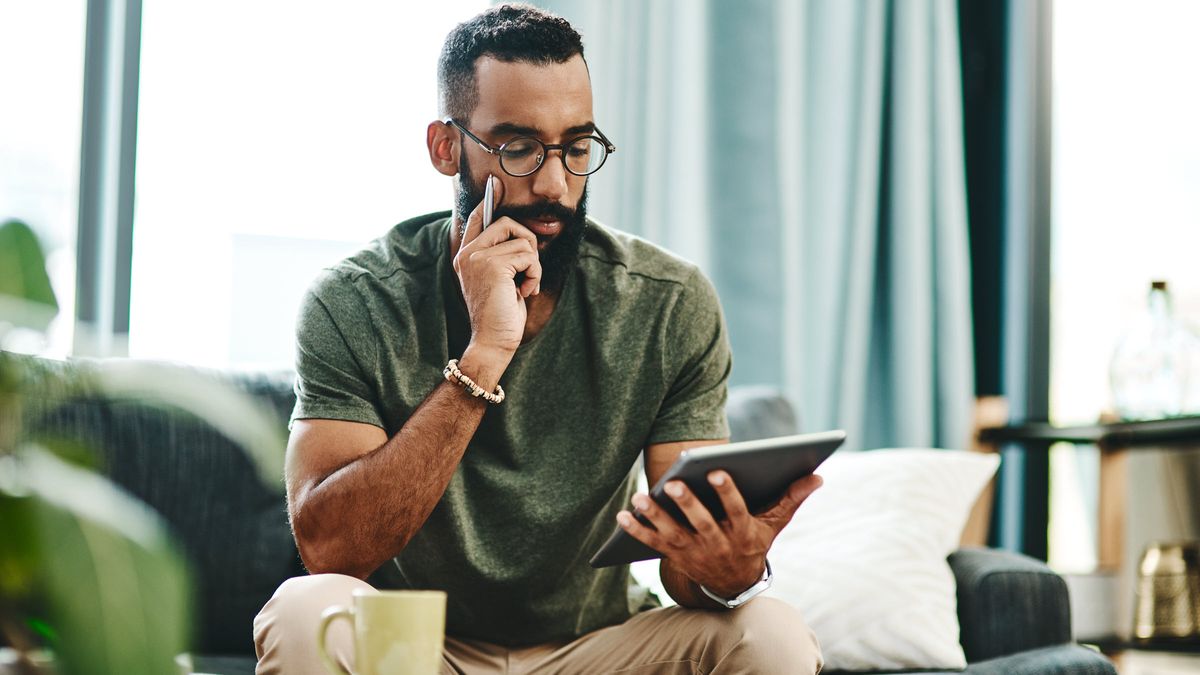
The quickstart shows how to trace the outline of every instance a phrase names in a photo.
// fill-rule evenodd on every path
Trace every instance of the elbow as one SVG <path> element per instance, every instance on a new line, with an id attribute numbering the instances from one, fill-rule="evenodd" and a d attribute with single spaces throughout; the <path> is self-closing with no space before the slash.
<path id="1" fill-rule="evenodd" d="M 311 488 L 289 491 L 288 510 L 292 533 L 301 561 L 310 574 L 341 574 L 364 580 L 378 568 L 400 553 L 415 531 L 395 524 L 384 524 L 345 507 L 335 495 Z"/>
<path id="2" fill-rule="evenodd" d="M 299 512 L 294 512 L 291 518 L 291 528 L 298 552 L 305 569 L 312 574 L 334 571 L 331 566 L 333 557 L 330 542 L 319 534 L 316 524 L 311 522 L 312 519 Z"/>
<path id="3" fill-rule="evenodd" d="M 311 574 L 320 574 L 335 573 L 365 579 L 372 570 L 364 570 L 354 565 L 349 555 L 344 537 L 324 526 L 310 509 L 297 508 L 291 512 L 291 526 L 298 553 L 305 568 Z"/>

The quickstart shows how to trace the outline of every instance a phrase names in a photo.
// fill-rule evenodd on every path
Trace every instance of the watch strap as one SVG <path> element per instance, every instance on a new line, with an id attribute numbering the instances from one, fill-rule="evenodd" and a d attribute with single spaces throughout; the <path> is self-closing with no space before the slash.
<path id="1" fill-rule="evenodd" d="M 747 589 L 731 599 L 724 598 L 714 593 L 704 586 L 699 584 L 699 588 L 707 597 L 728 609 L 732 609 L 744 604 L 770 587 L 773 579 L 773 574 L 769 560 L 765 560 L 765 569 L 762 577 L 754 584 Z"/>

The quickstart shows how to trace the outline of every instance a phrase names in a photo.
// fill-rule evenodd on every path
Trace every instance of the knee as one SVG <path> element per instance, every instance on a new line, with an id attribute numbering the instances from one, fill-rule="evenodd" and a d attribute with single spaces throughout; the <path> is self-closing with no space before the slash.
<path id="1" fill-rule="evenodd" d="M 339 574 L 316 574 L 289 578 L 280 586 L 264 608 L 274 605 L 285 611 L 315 609 L 318 614 L 331 604 L 349 604 L 354 590 L 374 591 L 373 587 L 357 578 Z"/>
<path id="2" fill-rule="evenodd" d="M 781 673 L 818 673 L 823 664 L 817 639 L 799 612 L 786 602 L 770 597 L 759 597 L 738 609 L 715 615 L 721 618 L 719 629 L 720 650 L 726 654 L 722 662 L 729 665 L 728 672 Z"/>
<path id="3" fill-rule="evenodd" d="M 297 623 L 312 624 L 314 631 L 322 612 L 328 607 L 334 605 L 350 605 L 354 590 L 374 592 L 373 587 L 359 579 L 341 574 L 318 574 L 290 578 L 281 584 L 256 617 L 254 621 L 255 641 L 261 643 L 265 632 L 271 631 L 281 623 L 290 627 Z"/>

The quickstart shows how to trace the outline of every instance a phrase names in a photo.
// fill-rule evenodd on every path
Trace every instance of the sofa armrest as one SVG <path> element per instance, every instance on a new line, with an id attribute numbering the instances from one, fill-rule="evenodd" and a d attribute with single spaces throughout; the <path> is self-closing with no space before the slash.
<path id="1" fill-rule="evenodd" d="M 978 662 L 970 663 L 962 675 L 1118 675 L 1115 666 L 1101 653 L 1077 644 L 1064 644 Z"/>
<path id="2" fill-rule="evenodd" d="M 1072 640 L 1068 591 L 1064 580 L 1041 562 L 1017 553 L 983 548 L 964 548 L 950 555 L 948 561 L 956 577 L 960 638 L 968 662 L 972 663 L 1038 648 L 1067 643 Z"/>

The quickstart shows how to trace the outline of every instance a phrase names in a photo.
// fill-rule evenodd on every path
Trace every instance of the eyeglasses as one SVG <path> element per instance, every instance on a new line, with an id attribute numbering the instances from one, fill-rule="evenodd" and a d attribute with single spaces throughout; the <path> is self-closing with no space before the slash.
<path id="1" fill-rule="evenodd" d="M 611 152 L 615 152 L 616 148 L 599 129 L 595 129 L 595 135 L 584 135 L 560 144 L 547 144 L 534 137 L 528 136 L 516 137 L 497 147 L 488 144 L 452 118 L 446 118 L 443 123 L 458 129 L 490 154 L 498 156 L 501 168 L 508 174 L 514 177 L 529 176 L 540 169 L 548 153 L 552 150 L 558 150 L 565 169 L 575 176 L 587 176 L 599 170 Z"/>

